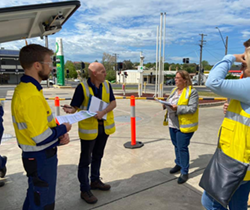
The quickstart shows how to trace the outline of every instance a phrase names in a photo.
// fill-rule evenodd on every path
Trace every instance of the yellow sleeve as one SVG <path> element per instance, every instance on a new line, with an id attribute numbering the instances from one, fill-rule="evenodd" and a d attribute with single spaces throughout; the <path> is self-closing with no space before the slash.
<path id="1" fill-rule="evenodd" d="M 52 132 L 48 125 L 47 112 L 47 108 L 46 103 L 47 103 L 43 97 L 37 96 L 33 96 L 24 102 L 23 107 L 24 108 L 23 115 L 24 120 L 27 126 L 27 130 L 29 134 L 30 138 L 31 138 L 37 143 L 38 143 L 44 140 L 49 136 L 53 133 Z"/>

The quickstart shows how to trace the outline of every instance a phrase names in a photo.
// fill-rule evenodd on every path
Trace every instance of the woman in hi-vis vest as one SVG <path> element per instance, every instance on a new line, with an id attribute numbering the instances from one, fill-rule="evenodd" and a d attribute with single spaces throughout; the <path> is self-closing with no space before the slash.
<path id="1" fill-rule="evenodd" d="M 172 105 L 166 106 L 164 105 L 167 111 L 166 112 L 163 124 L 169 126 L 169 130 L 171 139 L 174 146 L 175 152 L 175 166 L 170 170 L 170 174 L 176 173 L 180 171 L 181 173 L 177 181 L 178 185 L 184 183 L 188 180 L 189 162 L 189 151 L 188 147 L 191 138 L 198 127 L 198 106 L 199 98 L 197 90 L 193 88 L 189 74 L 185 70 L 181 70 L 176 72 L 175 81 L 176 87 L 172 90 L 170 95 L 167 100 Z"/>

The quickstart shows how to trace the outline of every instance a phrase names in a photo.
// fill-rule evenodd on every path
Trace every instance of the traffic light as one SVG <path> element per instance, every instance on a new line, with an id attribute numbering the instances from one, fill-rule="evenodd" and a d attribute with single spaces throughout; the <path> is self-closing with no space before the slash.
<path id="1" fill-rule="evenodd" d="M 121 71 L 118 71 L 118 75 L 122 74 L 121 73 Z"/>
<path id="2" fill-rule="evenodd" d="M 189 58 L 183 58 L 183 63 L 189 63 Z"/>
<path id="3" fill-rule="evenodd" d="M 85 67 L 85 63 L 83 62 L 81 62 L 81 69 L 84 69 Z"/>
<path id="4" fill-rule="evenodd" d="M 118 70 L 121 70 L 123 67 L 123 63 L 122 62 L 118 62 L 117 65 Z"/>
<path id="5" fill-rule="evenodd" d="M 196 65 L 196 75 L 200 74 L 199 73 L 199 67 L 200 66 Z"/>
<path id="6" fill-rule="evenodd" d="M 57 63 L 60 63 L 60 59 L 55 56 L 52 57 L 53 66 L 56 66 Z"/>
<path id="7" fill-rule="evenodd" d="M 127 72 L 124 72 L 125 77 L 129 76 L 128 75 Z"/>
<path id="8" fill-rule="evenodd" d="M 56 68 L 53 68 L 53 72 L 52 72 L 55 77 L 56 75 Z"/>
<path id="9" fill-rule="evenodd" d="M 66 69 L 66 77 L 69 78 L 69 69 Z"/>

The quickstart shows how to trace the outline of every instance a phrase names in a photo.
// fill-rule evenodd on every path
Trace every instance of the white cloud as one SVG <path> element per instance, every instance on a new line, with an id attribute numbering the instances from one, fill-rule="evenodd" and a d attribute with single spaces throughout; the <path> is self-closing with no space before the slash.
<path id="1" fill-rule="evenodd" d="M 250 35 L 250 31 L 242 31 L 241 34 L 242 32 L 242 37 L 245 39 L 249 39 Z"/>

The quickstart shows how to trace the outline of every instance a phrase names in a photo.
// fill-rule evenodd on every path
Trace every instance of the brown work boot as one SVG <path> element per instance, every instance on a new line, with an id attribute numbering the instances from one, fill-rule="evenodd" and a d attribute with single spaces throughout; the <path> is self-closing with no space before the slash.
<path id="1" fill-rule="evenodd" d="M 89 191 L 83 192 L 81 192 L 81 198 L 87 202 L 87 203 L 92 204 L 96 203 L 98 200 L 92 193 L 90 190 Z"/>
<path id="2" fill-rule="evenodd" d="M 101 180 L 97 180 L 93 182 L 91 182 L 91 186 L 90 184 L 92 190 L 98 189 L 101 190 L 106 191 L 110 190 L 111 186 L 107 184 L 104 184 Z"/>

